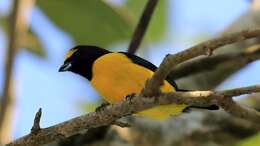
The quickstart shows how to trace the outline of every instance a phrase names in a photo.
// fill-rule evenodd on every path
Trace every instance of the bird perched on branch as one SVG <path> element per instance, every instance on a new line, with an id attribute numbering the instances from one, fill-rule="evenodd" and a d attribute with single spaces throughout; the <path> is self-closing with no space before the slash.
<path id="1" fill-rule="evenodd" d="M 60 67 L 59 71 L 62 72 L 66 71 L 70 71 L 80 75 L 88 79 L 92 85 L 97 91 L 108 103 L 113 104 L 125 100 L 126 96 L 127 96 L 133 93 L 140 93 L 144 86 L 147 79 L 151 78 L 157 68 L 156 66 L 149 62 L 135 55 L 124 52 L 111 52 L 105 49 L 94 46 L 85 46 L 77 46 L 69 50 L 65 58 L 64 64 Z M 138 115 L 155 119 L 163 119 L 167 118 L 172 115 L 177 115 L 191 107 L 184 104 L 172 104 L 170 105 L 163 105 L 142 111 L 136 114 Z M 161 92 L 173 92 L 179 90 L 176 84 L 172 78 L 168 76 L 160 88 Z M 196 107 L 199 108 L 203 108 L 211 110 L 218 109 L 218 107 L 214 105 L 209 107 Z"/>

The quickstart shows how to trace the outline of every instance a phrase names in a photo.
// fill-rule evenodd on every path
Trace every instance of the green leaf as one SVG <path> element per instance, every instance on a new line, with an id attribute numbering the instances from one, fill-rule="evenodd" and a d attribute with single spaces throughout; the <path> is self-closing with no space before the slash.
<path id="1" fill-rule="evenodd" d="M 161 39 L 162 39 L 165 34 L 166 30 L 166 19 L 167 7 L 166 9 L 167 1 L 165 0 L 159 0 L 154 12 L 148 28 L 145 38 L 150 40 L 153 41 L 157 41 Z M 138 21 L 141 16 L 147 2 L 147 0 L 127 0 L 126 6 L 132 13 L 133 21 L 134 21 L 136 25 Z"/>
<path id="2" fill-rule="evenodd" d="M 0 21 L 1 29 L 3 29 L 4 32 L 7 32 L 8 28 L 8 18 L 3 16 L 4 17 L 0 17 Z"/>
<path id="3" fill-rule="evenodd" d="M 64 31 L 70 34 L 76 42 L 78 44 L 83 44 L 96 45 L 104 47 L 114 43 L 120 41 L 124 40 L 130 37 L 131 27 L 128 22 L 128 20 L 124 17 L 124 14 L 119 14 L 116 10 L 106 3 L 100 0 L 61 0 L 37 0 L 37 5 L 42 9 L 52 22 L 53 22 Z"/>
<path id="4" fill-rule="evenodd" d="M 23 32 L 25 33 L 24 36 L 19 38 L 20 40 L 18 47 L 20 48 L 24 48 L 25 49 L 31 53 L 32 53 L 38 56 L 39 57 L 45 57 L 46 55 L 45 50 L 44 50 L 40 41 L 36 35 L 29 29 L 28 32 Z M 8 35 L 8 21 L 7 17 L 1 17 L 0 22 L 1 27 L 6 35 Z"/>
<path id="5" fill-rule="evenodd" d="M 39 57 L 46 57 L 46 53 L 42 46 L 42 44 L 38 37 L 35 34 L 35 33 L 29 30 L 27 34 L 26 33 L 26 38 L 24 38 L 23 43 L 22 41 L 19 47 L 24 48 L 31 53 L 32 53 L 38 56 Z"/>
<path id="6" fill-rule="evenodd" d="M 241 141 L 238 145 L 235 146 L 256 146 L 260 145 L 260 133 L 259 133 L 254 136 Z"/>

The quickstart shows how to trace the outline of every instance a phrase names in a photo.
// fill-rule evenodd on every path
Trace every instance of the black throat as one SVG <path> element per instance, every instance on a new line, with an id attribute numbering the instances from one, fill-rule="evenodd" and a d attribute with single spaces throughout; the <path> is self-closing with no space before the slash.
<path id="1" fill-rule="evenodd" d="M 86 78 L 90 81 L 91 81 L 92 77 L 92 70 L 93 64 L 96 60 L 97 59 L 102 56 L 108 53 L 110 53 L 110 51 L 94 46 L 78 46 L 76 47 L 80 50 L 76 53 L 78 53 L 77 58 L 74 58 L 77 60 L 73 66 L 74 66 L 72 70 L 71 71 L 80 75 Z"/>

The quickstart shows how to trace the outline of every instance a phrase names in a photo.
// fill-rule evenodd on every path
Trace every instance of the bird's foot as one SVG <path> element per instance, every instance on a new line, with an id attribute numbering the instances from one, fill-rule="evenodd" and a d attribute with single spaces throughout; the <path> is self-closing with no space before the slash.
<path id="1" fill-rule="evenodd" d="M 189 107 L 185 107 L 187 108 L 184 108 L 182 112 L 185 113 L 189 113 L 193 110 Z"/>
<path id="2" fill-rule="evenodd" d="M 110 103 L 105 102 L 103 103 L 95 109 L 96 112 L 100 112 L 104 110 L 105 108 L 106 107 L 111 104 L 108 104 Z"/>
<path id="3" fill-rule="evenodd" d="M 137 94 L 134 93 L 132 93 L 126 96 L 126 101 L 130 102 L 128 103 L 131 104 L 132 104 L 132 101 L 133 97 Z"/>

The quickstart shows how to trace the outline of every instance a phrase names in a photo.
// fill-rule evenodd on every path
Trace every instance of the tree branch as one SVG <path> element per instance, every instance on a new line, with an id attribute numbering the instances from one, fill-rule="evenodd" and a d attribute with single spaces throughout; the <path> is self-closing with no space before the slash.
<path id="1" fill-rule="evenodd" d="M 140 111 L 160 105 L 171 104 L 175 103 L 178 104 L 184 104 L 202 106 L 208 106 L 214 104 L 218 104 L 230 113 L 236 116 L 258 123 L 260 122 L 260 113 L 252 109 L 246 108 L 233 101 L 226 103 L 226 100 L 230 100 L 231 97 L 250 93 L 260 92 L 260 85 L 246 87 L 216 92 L 210 91 L 201 91 L 183 92 L 161 93 L 160 97 L 154 97 L 146 98 L 139 94 L 132 98 L 131 103 L 124 101 L 117 104 L 106 107 L 103 111 L 99 112 L 94 112 L 81 116 L 72 119 L 56 125 L 46 128 L 41 129 L 36 135 L 31 134 L 27 135 L 7 145 L 8 146 L 32 146 L 45 144 L 55 140 L 57 140 L 71 136 L 76 134 L 85 129 L 108 125 L 120 118 Z M 231 112 L 234 110 L 239 110 L 241 111 Z"/>
<path id="2" fill-rule="evenodd" d="M 239 68 L 255 61 L 260 59 L 260 45 L 256 45 L 258 46 L 254 46 L 250 47 L 244 51 L 239 53 L 233 54 L 221 54 L 214 56 L 202 58 L 190 61 L 184 62 L 185 63 L 179 65 L 172 69 L 170 73 L 174 79 L 178 79 L 186 77 L 190 75 L 194 75 L 205 71 L 209 71 L 217 68 L 218 66 L 219 65 L 224 66 L 228 68 Z"/>
<path id="3" fill-rule="evenodd" d="M 160 86 L 163 82 L 164 80 L 173 68 L 174 68 L 179 64 L 183 62 L 201 55 L 211 55 L 213 51 L 219 48 L 220 47 L 233 43 L 260 36 L 260 29 L 255 29 L 253 30 L 246 30 L 230 34 L 201 43 L 192 47 L 188 49 L 173 55 L 169 55 L 169 54 L 165 57 L 163 61 L 160 65 L 151 79 L 147 81 L 147 82 L 142 93 L 145 96 L 151 96 L 155 95 L 159 93 Z"/>
<path id="4" fill-rule="evenodd" d="M 128 48 L 128 53 L 134 54 L 137 50 L 139 46 L 142 41 L 144 35 L 146 31 L 152 15 L 156 6 L 158 2 L 158 0 L 148 0 L 148 1 L 144 10 L 135 29 L 134 33 L 131 40 L 130 44 Z"/>
<path id="5" fill-rule="evenodd" d="M 31 133 L 33 134 L 37 134 L 40 130 L 41 129 L 40 126 L 40 121 L 42 113 L 42 109 L 40 108 L 36 114 L 34 119 L 34 123 L 31 129 Z"/>
<path id="6" fill-rule="evenodd" d="M 17 42 L 18 16 L 20 2 L 19 0 L 15 0 L 13 6 L 12 12 L 11 13 L 10 18 L 9 37 L 8 48 L 6 52 L 5 65 L 5 73 L 3 89 L 3 93 L 0 104 L 0 143 L 4 143 L 8 141 L 10 139 L 8 138 L 10 135 L 10 131 L 7 131 L 9 128 L 10 119 L 9 114 L 11 114 L 12 105 L 13 101 L 11 93 L 11 87 L 13 68 L 14 60 L 17 46 Z M 6 129 L 8 129 L 7 130 L 3 130 Z"/>

